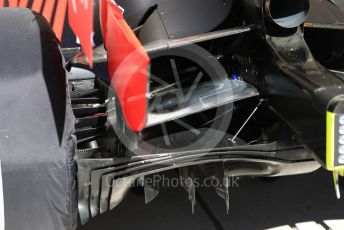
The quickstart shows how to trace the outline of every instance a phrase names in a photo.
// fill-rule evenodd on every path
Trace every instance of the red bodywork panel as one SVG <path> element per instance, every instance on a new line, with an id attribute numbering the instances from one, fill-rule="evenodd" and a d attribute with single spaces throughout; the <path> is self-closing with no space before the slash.
<path id="1" fill-rule="evenodd" d="M 140 131 L 145 127 L 147 116 L 147 104 L 148 76 L 150 60 L 144 48 L 132 30 L 125 21 L 121 10 L 113 1 L 107 0 L 103 0 L 101 3 L 101 13 L 103 36 L 108 54 L 108 70 L 111 83 L 116 93 L 120 103 L 124 117 L 130 129 L 134 131 Z"/>
<path id="2" fill-rule="evenodd" d="M 92 68 L 93 62 L 93 15 L 94 13 L 93 0 L 69 0 L 68 5 L 68 14 L 69 22 L 70 26 L 75 34 L 79 39 L 85 53 L 91 66 Z"/>

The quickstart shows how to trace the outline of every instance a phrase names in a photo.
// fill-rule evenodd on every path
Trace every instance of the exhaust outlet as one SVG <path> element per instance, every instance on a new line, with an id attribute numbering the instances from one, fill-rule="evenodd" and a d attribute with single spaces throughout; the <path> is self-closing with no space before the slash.
<path id="1" fill-rule="evenodd" d="M 305 22 L 308 16 L 310 7 L 310 0 L 266 0 L 265 5 L 265 10 L 266 14 L 270 19 L 273 22 L 279 26 L 285 28 L 294 28 L 300 25 Z"/>

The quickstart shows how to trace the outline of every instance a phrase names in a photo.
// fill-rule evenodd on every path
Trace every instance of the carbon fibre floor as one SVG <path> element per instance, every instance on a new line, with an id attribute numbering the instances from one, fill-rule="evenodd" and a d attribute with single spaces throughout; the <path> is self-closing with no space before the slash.
<path id="1" fill-rule="evenodd" d="M 186 192 L 180 188 L 165 188 L 152 203 L 145 205 L 143 194 L 131 192 L 122 204 L 116 209 L 108 214 L 98 217 L 78 230 L 107 230 L 114 229 L 118 230 L 145 229 L 154 230 L 169 229 L 188 230 L 192 229 L 203 230 L 221 230 L 225 229 L 244 230 L 261 230 L 265 229 L 288 230 L 292 229 L 307 230 L 327 229 L 338 230 L 344 229 L 344 200 L 337 200 L 333 188 L 331 175 L 322 169 L 312 174 L 280 178 L 275 181 L 268 182 L 252 178 L 243 178 L 238 181 L 239 187 L 230 188 L 230 213 L 226 216 L 225 204 L 215 193 L 213 189 L 207 188 L 199 188 L 195 212 L 193 216 Z"/>

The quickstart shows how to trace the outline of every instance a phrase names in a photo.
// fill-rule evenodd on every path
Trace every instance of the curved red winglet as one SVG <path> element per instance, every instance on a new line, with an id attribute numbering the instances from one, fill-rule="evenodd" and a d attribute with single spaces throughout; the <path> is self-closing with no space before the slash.
<path id="1" fill-rule="evenodd" d="M 83 49 L 88 59 L 89 63 L 92 68 L 93 64 L 93 17 L 94 13 L 93 11 L 94 7 L 93 4 L 93 0 L 68 0 L 68 17 L 70 26 L 75 34 L 78 38 Z"/>
<path id="2" fill-rule="evenodd" d="M 147 101 L 148 79 L 148 72 L 150 60 L 144 48 L 136 36 L 123 17 L 123 12 L 113 1 L 107 0 L 103 0 L 101 3 L 101 14 L 103 35 L 108 54 L 108 67 L 110 79 L 113 87 L 116 93 L 120 103 L 124 117 L 128 125 L 128 127 L 134 131 L 140 131 L 146 126 L 147 112 Z"/>

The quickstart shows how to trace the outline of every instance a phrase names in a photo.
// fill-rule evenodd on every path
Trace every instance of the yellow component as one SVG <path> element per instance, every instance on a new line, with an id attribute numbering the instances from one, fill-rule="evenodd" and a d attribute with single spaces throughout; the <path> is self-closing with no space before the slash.
<path id="1" fill-rule="evenodd" d="M 344 166 L 335 166 L 335 162 L 334 162 L 336 154 L 335 153 L 335 140 L 336 142 L 335 132 L 336 128 L 335 124 L 336 118 L 336 114 L 328 111 L 326 115 L 326 168 L 329 170 L 333 171 L 333 175 L 334 187 L 336 194 L 336 195 L 339 200 L 341 196 L 339 186 L 339 176 L 344 176 Z"/>
<path id="2" fill-rule="evenodd" d="M 334 113 L 327 111 L 326 118 L 326 168 L 329 170 L 334 170 L 334 144 L 335 146 L 334 139 L 335 141 L 334 137 L 335 119 L 335 113 Z"/>
<path id="3" fill-rule="evenodd" d="M 344 169 L 342 169 L 338 171 L 339 175 L 342 177 L 344 177 Z"/>
<path id="4" fill-rule="evenodd" d="M 335 135 L 335 131 L 336 129 L 335 124 L 336 114 L 331 112 L 327 111 L 326 118 L 326 168 L 331 171 L 337 171 L 339 174 L 344 176 L 344 165 L 342 166 L 335 166 L 334 162 L 335 154 L 335 139 L 336 141 Z"/>

